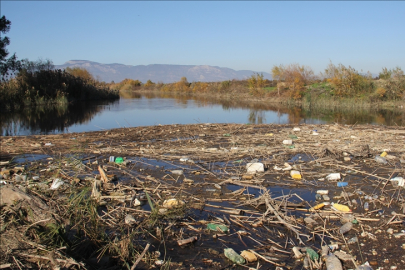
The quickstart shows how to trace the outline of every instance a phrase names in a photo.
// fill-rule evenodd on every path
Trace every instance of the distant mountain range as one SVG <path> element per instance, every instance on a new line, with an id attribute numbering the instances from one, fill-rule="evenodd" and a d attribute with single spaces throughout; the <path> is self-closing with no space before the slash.
<path id="1" fill-rule="evenodd" d="M 77 67 L 84 68 L 90 72 L 94 77 L 106 82 L 119 82 L 126 78 L 138 80 L 144 83 L 148 80 L 157 83 L 157 82 L 170 83 L 179 81 L 182 77 L 186 77 L 189 82 L 209 82 L 222 81 L 236 79 L 246 79 L 255 73 L 263 74 L 263 78 L 271 80 L 271 74 L 264 72 L 257 72 L 249 70 L 242 70 L 238 71 L 228 68 L 205 65 L 171 65 L 163 64 L 141 65 L 134 66 L 114 63 L 115 64 L 105 64 L 84 60 L 72 60 L 60 65 L 55 65 L 55 68 L 59 69 L 63 69 L 67 67 Z"/>

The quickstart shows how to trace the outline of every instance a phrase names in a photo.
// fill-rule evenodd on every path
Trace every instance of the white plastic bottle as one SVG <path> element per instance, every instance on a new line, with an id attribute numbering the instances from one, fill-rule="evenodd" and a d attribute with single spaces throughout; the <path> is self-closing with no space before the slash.
<path id="1" fill-rule="evenodd" d="M 342 265 L 340 261 L 335 255 L 331 253 L 332 254 L 327 255 L 326 258 L 326 269 L 329 270 L 343 270 L 343 269 Z"/>

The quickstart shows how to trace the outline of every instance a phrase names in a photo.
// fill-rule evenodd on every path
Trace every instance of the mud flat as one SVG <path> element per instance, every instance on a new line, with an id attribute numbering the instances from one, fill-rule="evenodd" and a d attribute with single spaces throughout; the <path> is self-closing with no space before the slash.
<path id="1" fill-rule="evenodd" d="M 326 125 L 251 125 L 229 124 L 195 124 L 128 128 L 96 132 L 18 137 L 1 137 L 1 185 L 0 268 L 105 269 L 297 269 L 324 269 L 333 261 L 343 269 L 405 269 L 405 201 L 404 197 L 405 127 Z M 237 256 L 242 253 L 244 262 Z"/>

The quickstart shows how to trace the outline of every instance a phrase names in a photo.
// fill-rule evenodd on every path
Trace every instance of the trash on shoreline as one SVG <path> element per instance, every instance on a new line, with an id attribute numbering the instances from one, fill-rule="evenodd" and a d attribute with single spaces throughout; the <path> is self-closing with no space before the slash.
<path id="1" fill-rule="evenodd" d="M 2 227 L 1 265 L 9 264 L 14 268 L 35 268 L 39 260 L 45 267 L 63 267 L 68 262 L 78 269 L 110 267 L 126 268 L 137 267 L 146 269 L 159 266 L 174 269 L 223 269 L 234 263 L 253 267 L 255 260 L 263 268 L 293 269 L 305 266 L 316 270 L 326 266 L 341 269 L 354 269 L 365 261 L 361 255 L 375 266 L 385 264 L 386 258 L 392 266 L 400 268 L 403 249 L 405 210 L 403 174 L 405 155 L 403 144 L 404 128 L 398 128 L 334 125 L 300 125 L 299 130 L 290 125 L 197 125 L 139 127 L 75 135 L 75 140 L 70 139 L 71 135 L 64 135 L 16 137 L 13 143 L 21 145 L 21 149 L 6 145 L 2 149 L 17 156 L 3 166 L 0 174 L 6 184 L 0 184 L 1 199 L 6 203 L 0 206 Z M 44 257 L 44 249 L 53 251 L 54 263 Z M 32 145 L 51 142 L 54 146 L 40 149 Z M 376 155 L 386 159 L 387 163 L 376 163 Z M 288 137 L 294 144 L 279 144 Z M 17 151 L 24 151 L 25 159 L 19 159 Z M 344 162 L 344 158 L 350 158 L 350 162 Z"/>

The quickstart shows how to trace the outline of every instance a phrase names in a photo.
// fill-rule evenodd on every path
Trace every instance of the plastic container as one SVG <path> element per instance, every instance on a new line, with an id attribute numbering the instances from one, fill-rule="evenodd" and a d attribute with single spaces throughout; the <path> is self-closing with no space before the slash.
<path id="1" fill-rule="evenodd" d="M 331 181 L 336 180 L 340 180 L 341 178 L 341 177 L 340 173 L 333 173 L 329 174 L 327 177 L 326 175 L 326 180 Z"/>
<path id="2" fill-rule="evenodd" d="M 405 179 L 402 177 L 395 177 L 391 179 L 390 178 L 391 184 L 395 187 L 399 187 L 397 186 L 404 187 L 405 185 Z"/>
<path id="3" fill-rule="evenodd" d="M 329 204 L 328 202 L 325 202 L 318 204 L 314 206 L 309 209 L 310 211 L 315 210 L 321 209 L 322 208 L 327 205 L 329 205 Z"/>
<path id="4" fill-rule="evenodd" d="M 352 222 L 349 222 L 345 223 L 341 228 L 340 226 L 339 232 L 342 234 L 344 234 L 351 230 L 353 226 L 353 223 Z"/>
<path id="5" fill-rule="evenodd" d="M 376 156 L 375 159 L 376 162 L 382 164 L 387 164 L 388 163 L 386 159 L 386 158 L 380 156 Z"/>
<path id="6" fill-rule="evenodd" d="M 356 270 L 373 270 L 370 265 L 367 264 L 369 263 L 362 265 L 357 267 Z"/>
<path id="7" fill-rule="evenodd" d="M 355 218 L 353 214 L 344 214 L 340 220 L 342 223 L 343 224 L 348 222 L 352 222 L 353 224 L 353 222 L 355 219 Z"/>
<path id="8" fill-rule="evenodd" d="M 245 250 L 240 254 L 248 263 L 257 261 L 257 256 L 253 253 L 249 251 Z"/>
<path id="9" fill-rule="evenodd" d="M 290 173 L 291 177 L 296 180 L 300 180 L 302 179 L 301 175 L 299 171 L 292 170 Z"/>
<path id="10" fill-rule="evenodd" d="M 232 248 L 227 248 L 223 250 L 225 251 L 224 252 L 225 256 L 233 262 L 237 264 L 243 264 L 245 263 L 245 259 L 234 251 Z"/>
<path id="11" fill-rule="evenodd" d="M 370 203 L 366 202 L 364 204 L 364 209 L 365 211 L 369 211 L 369 204 Z"/>
<path id="12" fill-rule="evenodd" d="M 317 252 L 310 248 L 306 248 L 306 252 L 309 257 L 312 261 L 317 261 L 319 258 L 319 254 Z"/>
<path id="13" fill-rule="evenodd" d="M 328 201 L 330 201 L 330 197 L 327 195 L 322 195 L 323 200 Z"/>
<path id="14" fill-rule="evenodd" d="M 343 187 L 348 186 L 348 182 L 337 182 L 337 187 Z"/>
<path id="15" fill-rule="evenodd" d="M 116 157 L 115 159 L 115 163 L 118 164 L 120 164 L 124 162 L 124 159 L 121 157 Z"/>
<path id="16" fill-rule="evenodd" d="M 356 237 L 352 237 L 354 238 L 350 238 L 348 241 L 348 244 L 357 243 L 358 242 L 358 238 Z"/>
<path id="17" fill-rule="evenodd" d="M 343 269 L 342 265 L 340 261 L 335 255 L 331 253 L 332 254 L 327 255 L 325 260 L 326 268 L 328 270 L 343 270 Z"/>
<path id="18" fill-rule="evenodd" d="M 223 233 L 229 232 L 229 231 L 228 227 L 224 225 L 216 224 L 209 223 L 208 225 L 207 223 L 207 229 L 220 232 L 225 232 Z"/>
<path id="19" fill-rule="evenodd" d="M 50 188 L 51 190 L 55 190 L 57 189 L 64 184 L 64 181 L 58 178 L 54 179 L 54 180 Z"/>
<path id="20" fill-rule="evenodd" d="M 350 212 L 352 211 L 348 206 L 340 204 L 332 203 L 332 208 L 335 210 L 345 212 Z"/>

